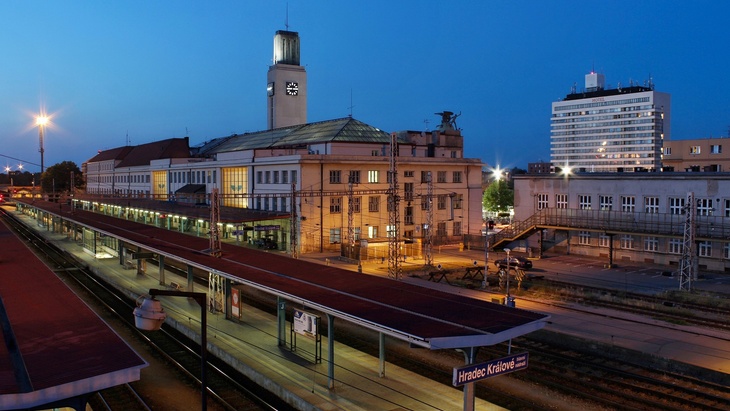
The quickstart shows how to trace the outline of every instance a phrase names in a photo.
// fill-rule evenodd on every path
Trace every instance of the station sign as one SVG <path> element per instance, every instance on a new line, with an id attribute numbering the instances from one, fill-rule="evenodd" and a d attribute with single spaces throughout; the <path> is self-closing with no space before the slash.
<path id="1" fill-rule="evenodd" d="M 528 364 L 528 352 L 522 353 L 498 359 L 483 363 L 453 369 L 453 386 L 459 386 L 495 376 L 509 373 L 527 368 Z"/>
<path id="2" fill-rule="evenodd" d="M 256 231 L 269 231 L 280 230 L 280 225 L 258 225 L 254 227 L 255 232 Z"/>

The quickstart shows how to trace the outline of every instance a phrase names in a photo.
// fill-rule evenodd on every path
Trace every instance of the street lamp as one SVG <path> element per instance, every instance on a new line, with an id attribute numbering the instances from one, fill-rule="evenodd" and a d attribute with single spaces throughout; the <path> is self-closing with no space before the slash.
<path id="1" fill-rule="evenodd" d="M 36 124 L 39 128 L 39 144 L 40 148 L 39 149 L 41 161 L 41 176 L 44 171 L 44 127 L 48 124 L 49 120 L 48 116 L 43 115 L 39 115 L 36 119 Z"/>
<path id="2" fill-rule="evenodd" d="M 514 308 L 514 299 L 510 295 L 509 287 L 510 285 L 510 272 L 511 266 L 510 251 L 509 247 L 504 249 L 507 255 L 507 262 L 506 267 L 507 265 L 506 282 L 506 305 Z"/>
<path id="3" fill-rule="evenodd" d="M 138 307 L 134 309 L 135 323 L 136 327 L 142 330 L 153 331 L 159 330 L 164 322 L 167 316 L 162 307 L 160 302 L 153 297 L 157 295 L 170 296 L 180 296 L 192 298 L 198 303 L 201 308 L 201 381 L 202 388 L 201 399 L 202 399 L 201 410 L 207 411 L 207 374 L 206 370 L 207 356 L 207 327 L 206 302 L 207 298 L 206 293 L 170 290 L 150 289 L 149 294 L 150 298 L 144 298 L 141 303 L 138 300 Z"/>

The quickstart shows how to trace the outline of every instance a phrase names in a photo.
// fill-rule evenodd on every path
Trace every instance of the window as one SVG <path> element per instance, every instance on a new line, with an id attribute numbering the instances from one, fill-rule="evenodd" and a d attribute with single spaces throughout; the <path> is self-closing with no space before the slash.
<path id="1" fill-rule="evenodd" d="M 726 259 L 730 259 L 730 243 L 725 243 L 723 249 L 723 257 Z"/>
<path id="2" fill-rule="evenodd" d="M 411 206 L 406 206 L 404 210 L 404 224 L 407 225 L 413 225 L 414 223 L 413 207 Z"/>
<path id="3" fill-rule="evenodd" d="M 543 209 L 548 208 L 548 194 L 542 193 L 541 193 L 537 195 L 537 209 L 539 210 Z"/>
<path id="4" fill-rule="evenodd" d="M 645 237 L 644 240 L 644 251 L 654 252 L 658 251 L 658 241 L 657 237 Z"/>
<path id="5" fill-rule="evenodd" d="M 714 210 L 712 204 L 712 199 L 706 198 L 696 199 L 697 203 L 697 216 L 707 216 L 711 215 Z"/>
<path id="6" fill-rule="evenodd" d="M 277 170 L 275 171 L 273 171 L 273 183 L 275 184 L 279 184 L 279 171 Z"/>
<path id="7" fill-rule="evenodd" d="M 360 213 L 361 211 L 361 202 L 362 196 L 352 197 L 353 203 L 353 212 L 356 213 Z"/>
<path id="8" fill-rule="evenodd" d="M 404 177 L 409 178 L 414 177 L 414 171 L 410 170 L 406 170 L 408 171 L 404 171 Z"/>
<path id="9" fill-rule="evenodd" d="M 262 177 L 262 171 L 257 171 L 256 176 L 256 180 L 257 184 L 261 184 L 263 182 Z M 198 173 L 198 183 L 200 179 L 200 173 Z"/>
<path id="10" fill-rule="evenodd" d="M 605 211 L 610 211 L 612 210 L 613 198 L 612 196 L 608 196 L 603 195 L 599 196 L 599 204 L 600 210 Z"/>
<path id="11" fill-rule="evenodd" d="M 377 238 L 378 234 L 378 226 L 368 226 L 368 238 Z"/>
<path id="12" fill-rule="evenodd" d="M 288 171 L 282 171 L 282 184 L 287 184 L 289 183 L 288 178 Z"/>
<path id="13" fill-rule="evenodd" d="M 454 171 L 452 175 L 452 182 L 455 183 L 461 183 L 462 181 L 462 175 L 461 171 Z"/>
<path id="14" fill-rule="evenodd" d="M 698 244 L 698 256 L 703 257 L 711 257 L 712 253 L 712 242 L 708 241 L 700 241 L 696 244 Z"/>
<path id="15" fill-rule="evenodd" d="M 730 199 L 725 199 L 724 202 L 724 216 L 726 217 L 730 217 Z"/>
<path id="16" fill-rule="evenodd" d="M 670 214 L 675 215 L 680 215 L 684 214 L 685 199 L 678 197 L 669 197 L 669 210 Z"/>
<path id="17" fill-rule="evenodd" d="M 371 150 L 371 156 L 377 156 L 379 155 L 379 151 L 377 150 Z"/>
<path id="18" fill-rule="evenodd" d="M 293 183 L 297 183 L 297 171 L 295 170 L 291 170 L 291 182 Z"/>
<path id="19" fill-rule="evenodd" d="M 701 153 L 700 146 L 690 146 L 689 150 L 689 154 L 693 155 L 697 155 Z"/>
<path id="20" fill-rule="evenodd" d="M 567 194 L 556 194 L 556 208 L 561 209 L 567 209 L 568 199 Z"/>
<path id="21" fill-rule="evenodd" d="M 437 198 L 437 209 L 442 210 L 446 209 L 446 200 L 448 196 L 446 195 L 438 195 Z"/>
<path id="22" fill-rule="evenodd" d="M 421 171 L 421 183 L 426 183 L 429 181 L 430 177 L 430 172 L 428 171 Z"/>
<path id="23" fill-rule="evenodd" d="M 354 227 L 354 239 L 357 241 L 361 239 L 361 228 L 359 227 Z"/>
<path id="24" fill-rule="evenodd" d="M 669 248 L 668 252 L 672 254 L 680 254 L 682 253 L 683 245 L 683 240 L 681 239 L 676 238 L 672 238 L 670 239 L 669 240 Z"/>
<path id="25" fill-rule="evenodd" d="M 625 249 L 633 249 L 634 247 L 634 237 L 631 235 L 621 235 L 620 240 L 620 248 Z"/>
<path id="26" fill-rule="evenodd" d="M 454 220 L 452 229 L 454 237 L 455 236 L 461 236 L 462 234 L 462 229 L 461 222 L 459 221 L 455 221 Z"/>
<path id="27" fill-rule="evenodd" d="M 622 211 L 625 212 L 634 212 L 635 210 L 635 197 L 633 196 L 621 196 L 621 203 Z"/>
<path id="28" fill-rule="evenodd" d="M 710 145 L 710 154 L 721 154 L 722 152 L 722 145 Z"/>
<path id="29" fill-rule="evenodd" d="M 368 183 L 379 183 L 379 171 L 377 170 L 369 170 L 368 173 Z"/>
<path id="30" fill-rule="evenodd" d="M 440 183 L 446 183 L 447 175 L 446 171 L 438 171 L 437 174 L 437 182 Z"/>
<path id="31" fill-rule="evenodd" d="M 271 182 L 271 172 L 269 171 L 265 171 L 265 182 L 266 184 L 270 184 Z"/>
<path id="32" fill-rule="evenodd" d="M 663 154 L 666 156 L 670 156 L 671 154 L 671 147 L 663 147 Z"/>
<path id="33" fill-rule="evenodd" d="M 599 247 L 610 247 L 611 238 L 612 237 L 608 235 L 600 232 L 599 237 Z"/>
<path id="34" fill-rule="evenodd" d="M 646 197 L 644 198 L 645 208 L 645 212 L 651 214 L 655 214 L 659 213 L 659 198 L 657 197 Z"/>
<path id="35" fill-rule="evenodd" d="M 414 183 L 404 183 L 404 200 L 407 201 L 413 201 L 414 197 Z"/>
<path id="36" fill-rule="evenodd" d="M 379 210 L 379 196 L 369 196 L 368 199 L 368 211 L 371 212 L 378 212 Z"/>
<path id="37" fill-rule="evenodd" d="M 342 197 L 331 197 L 330 200 L 330 213 L 334 214 L 341 213 L 342 209 L 341 207 L 342 201 Z"/>
<path id="38" fill-rule="evenodd" d="M 330 184 L 337 184 L 341 183 L 341 170 L 330 170 L 329 172 L 330 176 L 329 181 L 330 179 Z"/>
<path id="39" fill-rule="evenodd" d="M 579 195 L 579 208 L 582 209 L 590 210 L 591 208 L 591 196 L 589 195 Z"/>
<path id="40" fill-rule="evenodd" d="M 579 235 L 578 237 L 580 246 L 581 245 L 590 245 L 591 232 L 587 231 L 579 231 Z"/>
<path id="41" fill-rule="evenodd" d="M 265 210 L 269 210 L 269 199 L 268 197 L 264 197 L 263 200 L 263 209 Z"/>
<path id="42" fill-rule="evenodd" d="M 463 198 L 463 194 L 456 194 L 453 199 L 453 208 L 456 209 L 460 209 L 462 208 Z"/>
<path id="43" fill-rule="evenodd" d="M 437 231 L 436 235 L 441 237 L 445 237 L 447 235 L 446 226 L 446 222 L 439 222 L 437 226 Z"/>
<path id="44" fill-rule="evenodd" d="M 386 236 L 390 238 L 395 237 L 396 237 L 396 235 L 395 226 L 387 225 L 386 228 Z"/>
<path id="45" fill-rule="evenodd" d="M 281 211 L 287 211 L 287 199 L 284 197 L 280 197 L 280 207 Z"/>
<path id="46" fill-rule="evenodd" d="M 329 240 L 330 244 L 336 244 L 341 242 L 341 229 L 339 228 L 332 228 L 330 229 L 330 233 Z"/>
<path id="47" fill-rule="evenodd" d="M 360 184 L 360 171 L 358 170 L 351 170 L 349 173 L 348 182 L 350 182 L 354 184 Z"/>

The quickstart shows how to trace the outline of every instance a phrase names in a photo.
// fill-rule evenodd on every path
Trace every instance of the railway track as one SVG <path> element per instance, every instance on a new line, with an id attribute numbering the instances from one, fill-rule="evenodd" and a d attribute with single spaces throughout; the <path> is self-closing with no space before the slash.
<path id="1" fill-rule="evenodd" d="M 200 347 L 174 330 L 163 325 L 161 332 L 143 333 L 134 327 L 132 312 L 136 304 L 117 290 L 96 277 L 64 251 L 51 244 L 33 230 L 28 228 L 5 210 L 0 209 L 0 218 L 31 246 L 34 251 L 52 270 L 77 291 L 79 295 L 87 301 L 92 300 L 94 305 L 103 307 L 109 315 L 124 323 L 138 338 L 144 340 L 153 347 L 157 358 L 184 374 L 189 382 L 198 386 L 202 385 L 199 378 L 201 374 Z M 210 358 L 207 367 L 207 380 L 209 403 L 209 408 L 225 410 L 289 410 L 293 408 L 254 383 L 232 368 L 214 358 Z M 154 402 L 154 398 L 146 398 L 129 385 L 123 385 L 104 390 L 89 400 L 98 410 L 148 410 L 152 408 L 149 404 Z"/>
<path id="2" fill-rule="evenodd" d="M 541 279 L 532 281 L 554 291 L 557 297 L 564 301 L 578 302 L 582 304 L 613 309 L 659 319 L 676 324 L 694 325 L 719 330 L 730 331 L 730 324 L 727 320 L 730 316 L 730 306 L 717 305 L 717 301 L 712 301 L 713 305 L 686 301 L 678 301 L 670 297 L 657 296 L 626 292 L 613 289 L 584 286 L 553 280 Z M 727 299 L 727 296 L 718 296 L 718 299 Z"/>

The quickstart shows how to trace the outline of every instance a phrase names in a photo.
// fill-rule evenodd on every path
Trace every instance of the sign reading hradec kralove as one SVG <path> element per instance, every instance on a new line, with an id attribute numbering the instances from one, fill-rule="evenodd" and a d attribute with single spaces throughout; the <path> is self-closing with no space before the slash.
<path id="1" fill-rule="evenodd" d="M 528 352 L 518 354 L 498 359 L 488 362 L 453 369 L 453 386 L 459 386 L 487 378 L 495 376 L 509 373 L 527 368 L 528 364 Z"/>

